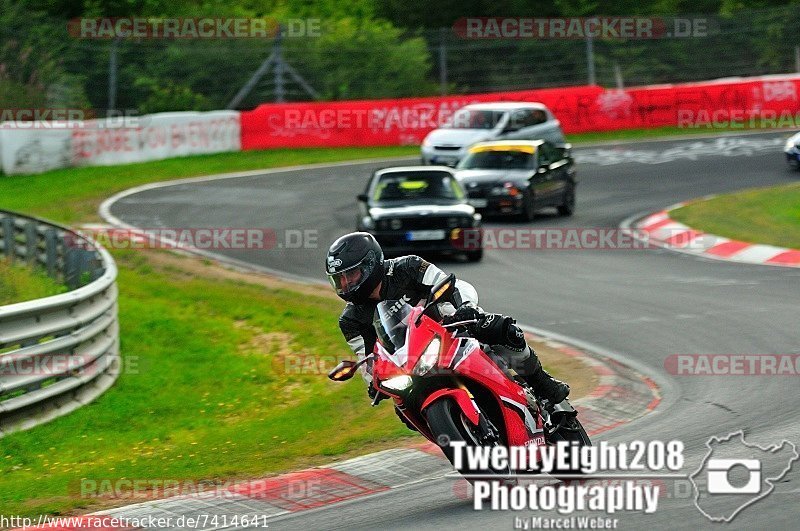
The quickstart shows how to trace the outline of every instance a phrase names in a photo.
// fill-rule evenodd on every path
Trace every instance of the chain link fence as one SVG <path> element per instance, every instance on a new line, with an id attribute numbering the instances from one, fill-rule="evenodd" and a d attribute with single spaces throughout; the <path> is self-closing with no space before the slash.
<path id="1" fill-rule="evenodd" d="M 13 25 L 0 28 L 0 97 L 7 107 L 79 107 L 97 109 L 117 109 L 145 113 L 176 110 L 247 109 L 268 101 L 332 100 L 461 94 L 586 84 L 591 81 L 609 87 L 705 80 L 725 77 L 788 73 L 800 70 L 799 43 L 796 22 L 800 17 L 800 6 L 743 12 L 727 17 L 695 17 L 708 20 L 708 35 L 643 39 L 468 39 L 452 29 L 404 31 L 385 23 L 358 24 L 351 21 L 323 22 L 319 35 L 283 38 L 278 50 L 273 38 L 221 39 L 81 39 L 70 36 L 66 22 L 47 21 L 48 31 L 39 28 L 34 39 L 29 28 Z"/>

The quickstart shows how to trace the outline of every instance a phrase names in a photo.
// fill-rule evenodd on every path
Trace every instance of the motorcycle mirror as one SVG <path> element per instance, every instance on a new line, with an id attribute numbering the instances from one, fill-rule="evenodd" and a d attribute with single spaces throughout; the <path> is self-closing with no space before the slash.
<path id="1" fill-rule="evenodd" d="M 419 324 L 422 316 L 430 308 L 440 300 L 454 291 L 456 278 L 455 275 L 451 273 L 442 281 L 432 287 L 431 291 L 426 300 L 422 314 L 417 318 L 416 324 Z"/>
<path id="2" fill-rule="evenodd" d="M 441 282 L 433 287 L 429 296 L 426 306 L 430 305 L 437 302 L 445 296 L 452 292 L 455 284 L 455 275 L 451 273 Z"/>
<path id="3" fill-rule="evenodd" d="M 355 374 L 360 364 L 349 360 L 345 360 L 340 363 L 332 370 L 328 373 L 328 378 L 334 381 L 345 381 L 351 379 Z"/>

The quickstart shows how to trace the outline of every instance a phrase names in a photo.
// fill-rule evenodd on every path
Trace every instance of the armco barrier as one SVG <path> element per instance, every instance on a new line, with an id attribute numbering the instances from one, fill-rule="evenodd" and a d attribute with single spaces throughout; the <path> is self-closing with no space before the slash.
<path id="1" fill-rule="evenodd" d="M 42 220 L 7 211 L 0 211 L 0 255 L 9 259 L 43 267 L 50 275 L 67 285 L 69 292 L 49 297 L 0 307 L 0 437 L 10 432 L 29 428 L 70 412 L 94 399 L 111 386 L 119 372 L 119 339 L 117 313 L 116 265 L 108 252 L 70 229 Z"/>
<path id="2" fill-rule="evenodd" d="M 750 78 L 735 78 L 693 83 L 637 87 L 620 90 L 589 86 L 442 97 L 305 103 L 265 104 L 241 114 L 242 150 L 288 147 L 408 145 L 421 143 L 426 134 L 451 115 L 454 110 L 471 103 L 498 101 L 539 101 L 551 109 L 567 134 L 625 129 L 682 126 L 688 129 L 732 121 L 749 121 L 751 117 L 759 117 L 757 125 L 777 127 L 797 126 L 800 109 L 800 74 Z"/>

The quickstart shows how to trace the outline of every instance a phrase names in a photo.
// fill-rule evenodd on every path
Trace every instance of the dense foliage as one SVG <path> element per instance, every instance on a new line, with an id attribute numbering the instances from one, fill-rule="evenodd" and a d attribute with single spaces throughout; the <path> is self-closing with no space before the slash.
<path id="1" fill-rule="evenodd" d="M 577 40 L 546 41 L 528 40 L 464 40 L 445 29 L 464 16 L 529 16 L 646 15 L 667 16 L 703 13 L 717 17 L 722 33 L 704 40 L 600 41 L 595 43 L 597 79 L 600 84 L 613 85 L 615 67 L 629 84 L 692 80 L 726 76 L 786 72 L 794 69 L 795 24 L 800 7 L 775 0 L 621 0 L 601 4 L 595 0 L 441 0 L 433 10 L 430 3 L 420 0 L 248 0 L 191 2 L 186 0 L 0 0 L 0 100 L 4 107 L 90 107 L 103 110 L 109 103 L 109 63 L 113 52 L 118 60 L 115 108 L 151 112 L 174 110 L 224 108 L 274 48 L 272 39 L 124 39 L 119 41 L 79 39 L 69 34 L 66 21 L 79 17 L 266 17 L 281 21 L 312 18 L 322 22 L 319 36 L 283 39 L 283 57 L 323 100 L 431 95 L 440 92 L 440 48 L 443 44 L 448 72 L 444 87 L 449 92 L 470 92 L 585 83 L 587 76 L 584 42 Z M 268 71 L 238 108 L 247 108 L 275 97 L 275 76 Z M 285 96 L 289 101 L 313 99 L 290 75 L 285 76 Z"/>

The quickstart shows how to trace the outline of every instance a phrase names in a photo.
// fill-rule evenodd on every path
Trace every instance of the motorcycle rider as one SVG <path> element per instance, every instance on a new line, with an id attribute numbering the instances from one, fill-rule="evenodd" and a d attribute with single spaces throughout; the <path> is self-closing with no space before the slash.
<path id="1" fill-rule="evenodd" d="M 439 268 L 418 256 L 412 255 L 385 260 L 381 247 L 371 233 L 355 232 L 341 237 L 332 243 L 326 258 L 326 273 L 337 295 L 347 303 L 339 319 L 339 326 L 350 348 L 360 358 L 372 352 L 377 336 L 373 324 L 376 305 L 383 300 L 404 300 L 414 306 L 428 296 L 433 285 L 447 277 Z M 479 322 L 469 330 L 475 339 L 490 346 L 492 351 L 503 358 L 533 389 L 536 394 L 555 403 L 561 402 L 569 394 L 569 386 L 549 375 L 543 368 L 536 354 L 526 343 L 523 332 L 511 317 L 485 313 L 477 306 L 478 300 L 477 292 L 471 284 L 458 279 L 451 300 L 438 305 L 445 323 L 475 319 Z M 371 362 L 363 365 L 362 377 L 368 382 L 368 395 L 374 399 L 377 391 L 372 385 Z"/>

